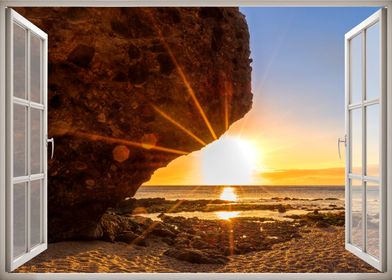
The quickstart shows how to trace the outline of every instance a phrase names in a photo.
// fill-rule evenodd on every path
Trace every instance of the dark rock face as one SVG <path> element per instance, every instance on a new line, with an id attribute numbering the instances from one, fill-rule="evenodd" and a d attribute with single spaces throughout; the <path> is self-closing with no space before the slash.
<path id="1" fill-rule="evenodd" d="M 16 8 L 17 11 L 49 34 L 49 88 L 48 92 L 49 120 L 49 137 L 55 137 L 56 147 L 54 159 L 49 161 L 49 198 L 49 237 L 51 241 L 75 238 L 97 238 L 103 233 L 97 228 L 97 224 L 105 210 L 127 197 L 133 196 L 140 185 L 149 180 L 153 172 L 179 156 L 199 149 L 224 133 L 230 124 L 243 117 L 250 109 L 252 104 L 249 36 L 245 18 L 237 8 Z"/>
<path id="2" fill-rule="evenodd" d="M 209 220 L 196 218 L 175 217 L 162 213 L 158 216 L 161 220 L 154 220 L 142 216 L 129 214 L 119 215 L 117 209 L 111 209 L 102 216 L 99 226 L 103 239 L 112 242 L 123 242 L 142 246 L 146 246 L 160 240 L 170 246 L 163 254 L 167 256 L 192 263 L 224 264 L 229 260 L 229 256 L 244 254 L 257 251 L 272 250 L 274 245 L 302 238 L 299 230 L 305 231 L 311 228 L 320 227 L 319 222 L 324 222 L 326 227 L 333 226 L 345 226 L 337 222 L 344 216 L 344 212 L 338 213 L 330 213 L 318 215 L 310 214 L 300 216 L 296 215 L 291 217 L 295 222 L 270 220 L 263 218 L 233 218 L 229 220 Z"/>

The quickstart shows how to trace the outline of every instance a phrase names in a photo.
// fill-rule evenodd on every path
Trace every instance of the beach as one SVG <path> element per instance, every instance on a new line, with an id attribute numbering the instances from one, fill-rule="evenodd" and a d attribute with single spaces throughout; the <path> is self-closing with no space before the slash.
<path id="1" fill-rule="evenodd" d="M 344 248 L 344 201 L 340 194 L 333 197 L 328 194 L 303 198 L 299 195 L 290 197 L 278 197 L 276 193 L 271 193 L 270 197 L 247 199 L 230 195 L 237 190 L 221 189 L 230 200 L 217 199 L 214 195 L 209 199 L 181 199 L 151 198 L 127 199 L 106 213 L 100 221 L 102 236 L 100 240 L 80 241 L 68 241 L 51 243 L 46 251 L 18 269 L 17 272 L 257 272 L 261 273 L 272 272 L 377 272 L 373 268 L 356 257 Z"/>
<path id="2" fill-rule="evenodd" d="M 255 252 L 231 257 L 227 264 L 196 264 L 178 260 L 164 255 L 164 252 L 171 247 L 157 238 L 147 247 L 126 244 L 120 242 L 114 243 L 99 241 L 72 241 L 49 244 L 48 250 L 20 268 L 17 272 L 94 272 L 98 273 L 119 272 L 248 272 L 252 273 L 283 272 L 376 272 L 375 270 L 344 249 L 344 232 L 342 227 L 318 228 L 306 233 L 301 233 L 302 238 L 275 245 L 272 250 Z"/>

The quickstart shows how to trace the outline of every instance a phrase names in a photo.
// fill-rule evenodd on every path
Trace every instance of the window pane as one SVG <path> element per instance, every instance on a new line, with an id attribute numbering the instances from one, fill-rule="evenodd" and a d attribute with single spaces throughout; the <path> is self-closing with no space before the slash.
<path id="1" fill-rule="evenodd" d="M 380 199 L 380 191 L 379 184 L 373 183 L 368 182 L 366 192 L 367 190 L 367 252 L 375 257 L 379 260 L 379 251 L 380 241 L 379 237 L 380 231 L 380 206 L 381 208 Z"/>
<path id="2" fill-rule="evenodd" d="M 380 94 L 380 58 L 381 60 L 380 53 L 380 27 L 379 23 L 377 23 L 369 28 L 366 33 L 366 99 L 369 100 L 378 98 Z"/>
<path id="3" fill-rule="evenodd" d="M 367 156 L 366 158 L 367 164 L 367 176 L 379 176 L 379 170 L 380 148 L 380 107 L 377 103 L 376 105 L 366 107 L 366 136 L 367 148 L 366 152 Z"/>
<path id="4" fill-rule="evenodd" d="M 13 140 L 14 150 L 13 152 L 14 170 L 13 172 L 15 177 L 27 175 L 27 159 L 26 161 L 27 155 L 26 147 L 27 143 L 27 107 L 15 104 L 14 103 L 13 120 L 14 118 L 13 128 L 14 132 L 13 133 Z"/>
<path id="5" fill-rule="evenodd" d="M 25 75 L 26 69 L 26 53 L 25 49 L 26 43 L 26 30 L 14 23 L 13 26 L 13 58 L 13 80 L 14 96 L 25 99 L 27 98 L 26 93 Z"/>
<path id="6" fill-rule="evenodd" d="M 31 45 L 31 66 L 30 64 L 31 70 L 31 79 L 30 83 L 31 89 L 30 87 L 31 101 L 33 101 L 39 103 L 41 103 L 41 50 L 41 39 L 37 37 L 33 34 L 31 33 L 30 41 Z"/>
<path id="7" fill-rule="evenodd" d="M 30 192 L 31 202 L 31 210 L 30 214 L 31 220 L 31 247 L 32 247 L 41 243 L 41 180 L 36 180 L 31 182 L 31 188 Z"/>
<path id="8" fill-rule="evenodd" d="M 25 204 L 26 192 L 26 183 L 20 183 L 14 185 L 13 211 L 13 232 L 14 242 L 13 255 L 14 259 L 22 254 L 26 252 L 26 242 L 25 238 L 26 230 Z"/>
<path id="9" fill-rule="evenodd" d="M 362 58 L 362 32 L 350 41 L 350 80 L 350 104 L 361 102 L 362 98 L 362 67 L 363 63 Z"/>
<path id="10" fill-rule="evenodd" d="M 350 110 L 351 132 L 351 173 L 360 174 L 362 174 L 362 114 L 361 109 Z"/>
<path id="11" fill-rule="evenodd" d="M 33 174 L 42 173 L 42 159 L 41 155 L 42 147 L 42 122 L 41 117 L 42 111 L 35 109 L 31 108 L 31 173 Z"/>
<path id="12" fill-rule="evenodd" d="M 360 180 L 351 180 L 351 220 L 350 218 L 351 226 L 351 243 L 359 247 L 359 248 L 363 248 L 363 233 L 362 229 L 363 225 L 362 204 L 363 199 L 362 192 L 362 184 Z"/>

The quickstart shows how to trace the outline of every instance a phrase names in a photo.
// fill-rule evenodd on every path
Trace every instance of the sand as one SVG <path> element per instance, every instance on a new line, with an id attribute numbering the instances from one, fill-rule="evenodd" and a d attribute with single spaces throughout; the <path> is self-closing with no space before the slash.
<path id="1" fill-rule="evenodd" d="M 71 241 L 49 244 L 49 249 L 18 269 L 17 272 L 93 272 L 97 273 L 114 272 L 260 272 L 363 272 L 375 272 L 377 271 L 344 249 L 344 227 L 331 226 L 327 228 L 321 228 L 301 229 L 302 238 L 292 240 L 274 245 L 272 250 L 253 252 L 247 254 L 232 256 L 227 264 L 194 264 L 179 260 L 163 255 L 163 252 L 169 249 L 169 245 L 156 238 L 149 240 L 149 245 L 145 247 L 117 242 L 113 243 L 101 241 Z"/>

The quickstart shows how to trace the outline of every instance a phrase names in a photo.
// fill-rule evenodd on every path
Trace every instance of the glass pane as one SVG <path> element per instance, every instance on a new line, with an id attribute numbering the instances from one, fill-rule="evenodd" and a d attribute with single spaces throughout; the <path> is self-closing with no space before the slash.
<path id="1" fill-rule="evenodd" d="M 378 105 L 374 105 L 366 107 L 366 124 L 367 122 L 366 131 L 366 136 L 367 148 L 366 152 L 367 156 L 366 160 L 367 162 L 367 176 L 379 176 L 379 170 L 380 148 L 380 106 Z"/>
<path id="2" fill-rule="evenodd" d="M 362 114 L 361 109 L 350 110 L 351 122 L 351 173 L 360 174 L 362 174 Z"/>
<path id="3" fill-rule="evenodd" d="M 13 209 L 13 232 L 14 242 L 13 255 L 14 259 L 22 254 L 26 252 L 26 242 L 25 238 L 26 232 L 26 219 L 25 214 L 26 208 L 25 204 L 26 194 L 26 183 L 20 183 L 14 185 Z"/>
<path id="4" fill-rule="evenodd" d="M 31 66 L 30 64 L 31 70 L 31 79 L 30 83 L 31 89 L 30 87 L 31 101 L 33 101 L 39 103 L 41 103 L 41 50 L 41 39 L 37 37 L 33 34 L 31 33 L 30 41 L 31 45 Z"/>
<path id="5" fill-rule="evenodd" d="M 22 176 L 27 175 L 27 159 L 26 161 L 27 155 L 26 147 L 27 143 L 27 107 L 15 104 L 14 105 L 13 117 L 14 121 L 13 126 L 14 133 L 13 131 L 14 159 L 13 157 L 14 165 L 14 177 Z"/>
<path id="6" fill-rule="evenodd" d="M 35 109 L 31 108 L 31 174 L 43 173 L 42 172 L 42 158 L 41 154 L 42 148 L 42 124 L 41 117 L 42 111 Z"/>
<path id="7" fill-rule="evenodd" d="M 366 99 L 369 100 L 378 98 L 380 94 L 380 63 L 381 59 L 380 54 L 380 27 L 379 23 L 377 23 L 369 28 L 366 33 Z"/>
<path id="8" fill-rule="evenodd" d="M 362 33 L 351 39 L 350 48 L 350 87 L 350 104 L 361 102 L 362 98 L 362 81 L 363 83 L 362 76 L 363 57 L 362 50 Z"/>
<path id="9" fill-rule="evenodd" d="M 368 182 L 366 192 L 367 190 L 367 252 L 375 257 L 379 260 L 379 251 L 380 241 L 379 237 L 380 231 L 380 210 L 381 206 L 380 199 L 380 191 L 379 184 L 373 183 Z"/>
<path id="10" fill-rule="evenodd" d="M 362 184 L 360 180 L 351 180 L 351 237 L 351 243 L 359 247 L 359 248 L 363 248 L 363 233 L 362 229 L 363 225 L 362 204 L 363 199 L 362 192 Z"/>
<path id="11" fill-rule="evenodd" d="M 14 33 L 13 36 L 13 60 L 14 65 L 13 74 L 13 78 L 14 96 L 25 99 L 27 98 L 26 93 L 25 75 L 26 69 L 26 53 L 25 49 L 26 43 L 26 30 L 14 23 L 13 28 Z"/>
<path id="12" fill-rule="evenodd" d="M 30 199 L 31 197 L 31 210 L 30 214 L 31 222 L 31 247 L 32 247 L 41 243 L 41 180 L 36 180 L 31 182 Z"/>

